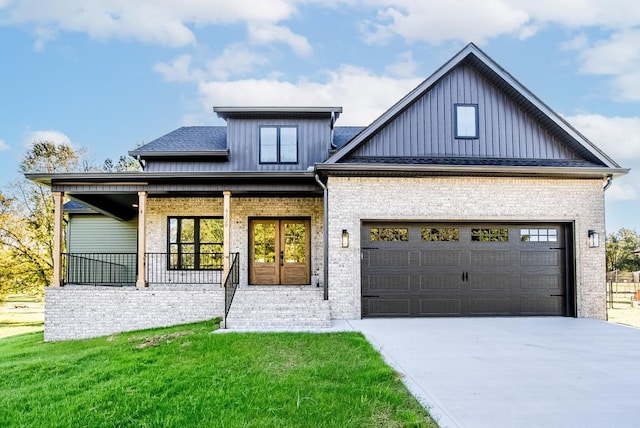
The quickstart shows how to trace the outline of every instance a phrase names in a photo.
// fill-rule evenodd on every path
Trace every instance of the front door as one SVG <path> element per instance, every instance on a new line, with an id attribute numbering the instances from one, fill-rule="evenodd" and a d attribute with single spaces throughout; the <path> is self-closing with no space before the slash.
<path id="1" fill-rule="evenodd" d="M 310 223 L 308 219 L 251 219 L 250 224 L 250 278 L 249 283 L 253 285 L 303 285 L 310 284 L 310 256 L 309 252 L 310 242 Z"/>

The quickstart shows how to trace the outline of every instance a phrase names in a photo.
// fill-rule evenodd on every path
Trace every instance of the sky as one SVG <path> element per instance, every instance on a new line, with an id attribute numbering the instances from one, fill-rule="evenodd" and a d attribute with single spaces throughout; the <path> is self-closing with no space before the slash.
<path id="1" fill-rule="evenodd" d="M 606 193 L 607 229 L 610 233 L 624 227 L 640 232 L 640 1 L 629 0 L 313 0 L 0 0 L 0 190 L 19 178 L 18 163 L 33 140 L 49 140 L 86 149 L 91 160 L 99 165 L 108 157 L 114 159 L 183 125 L 224 125 L 213 113 L 213 106 L 251 105 L 342 106 L 344 111 L 336 125 L 367 125 L 464 47 L 473 42 L 560 115 L 631 173 L 616 180 Z"/>

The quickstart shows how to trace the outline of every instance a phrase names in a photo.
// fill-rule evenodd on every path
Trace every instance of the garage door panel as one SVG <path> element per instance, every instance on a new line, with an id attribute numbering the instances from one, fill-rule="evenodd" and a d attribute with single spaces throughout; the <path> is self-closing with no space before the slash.
<path id="1" fill-rule="evenodd" d="M 559 224 L 527 225 L 509 224 L 437 224 L 410 222 L 391 223 L 363 223 L 362 238 L 362 300 L 363 316 L 473 316 L 564 315 L 567 308 L 566 291 L 567 253 L 564 243 L 566 226 Z M 378 230 L 377 234 L 370 233 L 371 228 Z M 370 241 L 373 235 L 377 241 Z"/>
<path id="2" fill-rule="evenodd" d="M 442 275 L 419 275 L 420 287 L 420 291 L 439 290 L 459 291 L 461 286 L 461 276 L 456 274 L 446 274 Z"/>
<path id="3" fill-rule="evenodd" d="M 510 297 L 484 297 L 482 298 L 471 298 L 469 304 L 469 314 L 479 316 L 502 315 L 512 315 L 512 306 Z"/>
<path id="4" fill-rule="evenodd" d="M 469 277 L 469 288 L 472 290 L 482 291 L 491 290 L 510 290 L 514 282 L 511 275 L 497 274 L 476 274 Z"/>
<path id="5" fill-rule="evenodd" d="M 372 291 L 410 291 L 411 276 L 407 274 L 380 274 L 378 275 L 368 275 L 368 289 Z"/>
<path id="6" fill-rule="evenodd" d="M 520 299 L 520 311 L 522 315 L 556 315 L 562 312 L 563 308 L 563 299 L 560 297 L 546 297 L 542 298 L 538 298 Z"/>
<path id="7" fill-rule="evenodd" d="M 460 251 L 432 250 L 428 251 L 421 251 L 421 265 L 426 267 L 433 266 L 460 266 Z"/>
<path id="8" fill-rule="evenodd" d="M 543 274 L 539 275 L 521 275 L 520 280 L 520 288 L 523 290 L 537 290 L 541 289 L 550 290 L 560 290 L 560 278 L 556 275 L 550 275 Z"/>
<path id="9" fill-rule="evenodd" d="M 420 316 L 461 316 L 461 298 L 450 298 L 448 299 L 420 299 Z"/>
<path id="10" fill-rule="evenodd" d="M 369 300 L 369 314 L 376 316 L 409 316 L 411 313 L 410 309 L 411 299 L 409 298 L 374 298 Z"/>
<path id="11" fill-rule="evenodd" d="M 524 251 L 520 253 L 520 264 L 523 266 L 560 266 L 560 258 L 558 252 L 542 251 Z"/>
<path id="12" fill-rule="evenodd" d="M 471 253 L 471 266 L 509 266 L 512 264 L 511 259 L 511 251 L 497 251 L 482 250 Z"/>

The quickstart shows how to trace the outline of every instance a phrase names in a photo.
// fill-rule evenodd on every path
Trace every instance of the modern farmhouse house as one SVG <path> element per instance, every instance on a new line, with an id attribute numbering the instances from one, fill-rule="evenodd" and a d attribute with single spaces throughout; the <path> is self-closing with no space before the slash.
<path id="1" fill-rule="evenodd" d="M 627 172 L 471 43 L 367 127 L 339 127 L 340 107 L 214 107 L 227 126 L 182 127 L 131 152 L 144 167 L 140 173 L 28 174 L 29 178 L 52 188 L 55 202 L 56 245 L 53 283 L 46 291 L 45 340 L 61 340 L 222 317 L 228 328 L 328 327 L 331 319 L 357 319 L 362 317 L 501 316 L 532 316 L 605 317 L 605 272 L 604 229 L 604 193 L 613 177 Z M 68 222 L 64 241 L 64 198 Z"/>

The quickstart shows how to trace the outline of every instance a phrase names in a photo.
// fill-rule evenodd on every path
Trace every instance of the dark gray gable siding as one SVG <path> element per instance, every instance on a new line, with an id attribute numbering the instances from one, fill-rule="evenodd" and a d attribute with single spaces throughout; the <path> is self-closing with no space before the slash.
<path id="1" fill-rule="evenodd" d="M 353 152 L 344 161 L 349 162 L 349 158 L 378 157 L 442 157 L 576 160 L 582 159 L 548 132 L 510 99 L 469 65 L 461 64 L 446 75 L 434 86 Z M 477 104 L 479 115 L 479 139 L 456 139 L 454 133 L 454 107 L 455 103 Z"/>
<path id="2" fill-rule="evenodd" d="M 240 119 L 229 119 L 226 129 L 227 134 L 228 161 L 220 162 L 204 160 L 182 160 L 178 158 L 172 159 L 148 160 L 146 170 L 150 172 L 180 172 L 249 171 L 303 171 L 316 163 L 325 160 L 330 146 L 330 119 L 275 119 L 271 117 L 264 118 Z M 263 125 L 298 125 L 298 162 L 294 164 L 259 164 L 259 128 Z"/>

